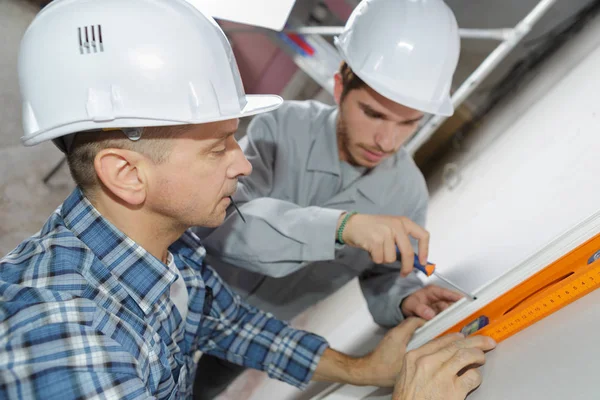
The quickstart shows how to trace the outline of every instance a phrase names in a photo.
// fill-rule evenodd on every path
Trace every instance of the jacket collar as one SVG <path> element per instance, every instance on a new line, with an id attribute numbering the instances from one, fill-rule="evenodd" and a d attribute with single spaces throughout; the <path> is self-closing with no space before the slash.
<path id="1" fill-rule="evenodd" d="M 140 307 L 145 314 L 149 314 L 157 301 L 170 287 L 177 277 L 168 267 L 119 230 L 101 215 L 83 194 L 80 189 L 76 188 L 63 204 L 60 211 L 66 227 L 91 250 L 96 257 L 101 260 L 109 271 L 125 289 Z"/>
<path id="2" fill-rule="evenodd" d="M 310 151 L 307 162 L 307 171 L 317 171 L 340 176 L 339 155 L 337 144 L 336 130 L 338 111 L 337 107 L 332 107 L 320 128 L 317 132 Z"/>

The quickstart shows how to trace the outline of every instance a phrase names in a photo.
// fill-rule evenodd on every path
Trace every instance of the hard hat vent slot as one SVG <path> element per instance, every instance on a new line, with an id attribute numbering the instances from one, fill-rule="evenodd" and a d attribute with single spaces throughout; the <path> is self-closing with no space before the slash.
<path id="1" fill-rule="evenodd" d="M 89 54 L 101 52 L 104 52 L 104 49 L 101 25 L 91 25 L 93 26 L 78 27 L 78 33 L 80 54 Z"/>

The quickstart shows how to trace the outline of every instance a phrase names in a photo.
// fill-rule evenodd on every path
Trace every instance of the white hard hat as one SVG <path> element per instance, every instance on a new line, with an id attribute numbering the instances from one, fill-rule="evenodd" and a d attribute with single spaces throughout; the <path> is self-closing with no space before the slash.
<path id="1" fill-rule="evenodd" d="M 237 118 L 273 110 L 282 103 L 282 98 L 274 95 L 245 95 L 243 86 L 231 47 L 223 32 L 213 19 L 183 0 L 55 0 L 38 15 L 27 30 L 21 44 L 19 59 L 19 77 L 22 99 L 24 135 L 21 140 L 26 146 L 78 132 L 99 129 L 196 124 Z"/>
<path id="2" fill-rule="evenodd" d="M 453 114 L 453 107 L 450 96 L 452 78 L 458 61 L 460 49 L 460 39 L 456 20 L 451 10 L 442 0 L 363 0 L 354 10 L 347 22 L 342 34 L 336 38 L 335 42 L 344 59 L 356 75 L 375 91 L 395 102 L 423 112 L 448 116 Z"/>

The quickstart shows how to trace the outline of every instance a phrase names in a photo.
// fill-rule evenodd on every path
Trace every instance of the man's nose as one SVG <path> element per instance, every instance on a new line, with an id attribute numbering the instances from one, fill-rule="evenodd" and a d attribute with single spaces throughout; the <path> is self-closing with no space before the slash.
<path id="1" fill-rule="evenodd" d="M 245 156 L 237 141 L 235 143 L 235 149 L 233 149 L 234 155 L 233 154 L 234 159 L 232 164 L 228 172 L 228 178 L 237 178 L 241 176 L 247 176 L 251 174 L 252 170 L 252 165 Z"/>

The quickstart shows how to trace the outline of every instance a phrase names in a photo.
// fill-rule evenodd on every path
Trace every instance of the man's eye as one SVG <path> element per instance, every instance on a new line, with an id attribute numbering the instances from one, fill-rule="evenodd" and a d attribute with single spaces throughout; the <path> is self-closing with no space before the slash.
<path id="1" fill-rule="evenodd" d="M 380 118 L 380 115 L 374 112 L 367 110 L 364 111 L 366 115 L 367 116 L 371 118 Z"/>
<path id="2" fill-rule="evenodd" d="M 217 149 L 213 150 L 213 153 L 217 154 L 221 155 L 219 154 L 224 154 L 226 152 L 227 148 L 223 148 L 221 149 Z"/>

